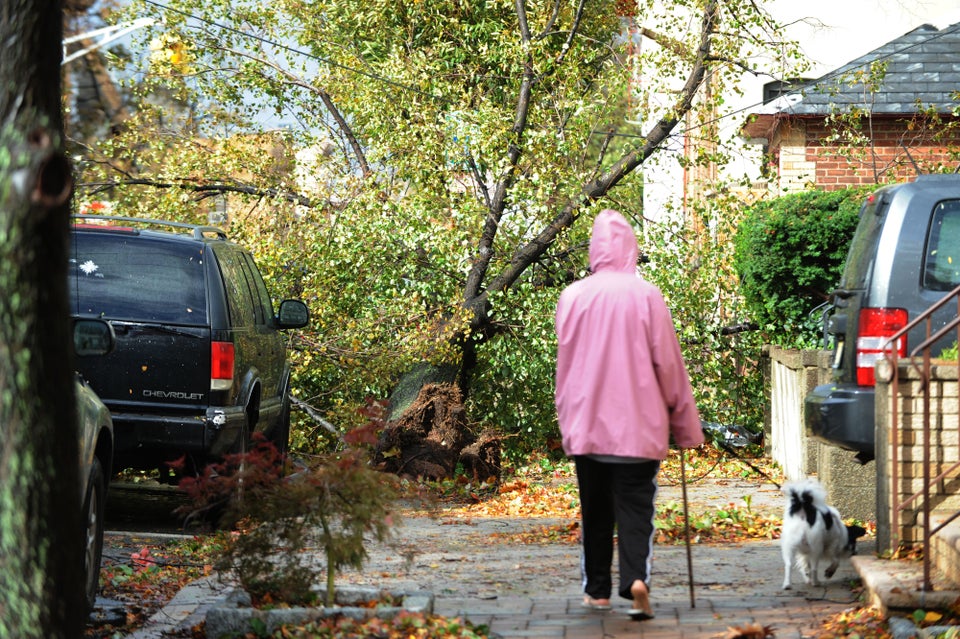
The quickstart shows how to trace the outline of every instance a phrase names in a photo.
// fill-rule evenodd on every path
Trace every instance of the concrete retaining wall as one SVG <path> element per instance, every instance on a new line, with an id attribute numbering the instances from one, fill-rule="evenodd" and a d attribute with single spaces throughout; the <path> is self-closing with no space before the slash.
<path id="1" fill-rule="evenodd" d="M 793 480 L 815 475 L 826 486 L 830 502 L 838 508 L 844 518 L 853 518 L 873 521 L 876 516 L 876 474 L 874 464 L 861 465 L 854 460 L 854 453 L 818 441 L 808 436 L 803 423 L 803 397 L 817 385 L 830 380 L 830 351 L 807 351 L 768 346 L 765 352 L 770 362 L 765 368 L 770 399 L 767 429 L 767 454 L 782 467 L 787 478 Z"/>

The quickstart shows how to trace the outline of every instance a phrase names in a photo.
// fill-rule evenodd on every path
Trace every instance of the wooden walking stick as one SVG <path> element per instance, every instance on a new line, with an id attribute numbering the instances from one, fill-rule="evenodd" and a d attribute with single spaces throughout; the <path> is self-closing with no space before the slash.
<path id="1" fill-rule="evenodd" d="M 689 519 L 686 480 L 685 473 L 684 450 L 680 447 L 680 472 L 682 493 L 685 535 L 690 600 L 691 608 L 695 608 L 694 584 Z"/>

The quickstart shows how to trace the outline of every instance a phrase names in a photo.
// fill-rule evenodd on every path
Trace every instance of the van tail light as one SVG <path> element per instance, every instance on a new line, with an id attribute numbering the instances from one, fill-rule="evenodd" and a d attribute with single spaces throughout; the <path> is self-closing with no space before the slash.
<path id="1" fill-rule="evenodd" d="M 235 357 L 234 343 L 230 342 L 221 342 L 215 341 L 211 343 L 211 391 L 226 390 L 232 386 Z"/>
<path id="2" fill-rule="evenodd" d="M 856 364 L 857 384 L 863 386 L 875 386 L 875 364 L 892 348 L 887 342 L 889 337 L 908 324 L 908 314 L 905 309 L 895 308 L 865 308 L 860 310 L 858 334 L 856 345 Z M 905 357 L 907 350 L 906 336 L 901 336 L 897 341 L 896 347 L 899 357 Z"/>

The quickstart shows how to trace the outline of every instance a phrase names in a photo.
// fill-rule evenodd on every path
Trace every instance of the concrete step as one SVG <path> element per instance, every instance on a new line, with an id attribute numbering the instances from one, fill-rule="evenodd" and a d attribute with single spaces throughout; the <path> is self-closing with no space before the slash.
<path id="1" fill-rule="evenodd" d="M 960 596 L 960 519 L 952 522 L 936 533 L 931 540 L 930 589 L 924 589 L 924 566 L 922 560 L 903 559 L 895 560 L 877 558 L 875 554 L 853 556 L 851 561 L 863 580 L 871 605 L 880 609 L 885 616 L 922 609 L 943 609 L 951 607 Z M 944 520 L 945 516 L 934 513 L 930 518 L 935 526 Z"/>
<path id="2" fill-rule="evenodd" d="M 932 562 L 943 574 L 947 580 L 955 584 L 960 584 L 960 517 L 946 524 L 931 537 L 931 556 Z M 934 526 L 940 525 L 950 515 L 946 514 L 934 513 L 930 518 Z"/>
<path id="3" fill-rule="evenodd" d="M 957 584 L 946 579 L 936 567 L 931 565 L 931 574 L 932 590 L 925 590 L 923 586 L 923 562 L 915 560 L 896 560 L 882 559 L 872 555 L 858 555 L 851 558 L 852 563 L 862 579 L 871 605 L 881 610 L 884 616 L 913 612 L 918 609 L 947 609 L 960 597 L 960 588 Z"/>

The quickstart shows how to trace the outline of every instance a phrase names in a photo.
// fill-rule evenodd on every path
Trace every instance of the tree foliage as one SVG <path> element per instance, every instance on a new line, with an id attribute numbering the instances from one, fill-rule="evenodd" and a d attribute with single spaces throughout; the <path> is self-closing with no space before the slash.
<path id="1" fill-rule="evenodd" d="M 811 190 L 757 203 L 747 212 L 736 234 L 734 260 L 750 318 L 761 326 L 770 339 L 785 347 L 816 347 L 822 338 L 820 319 L 809 314 L 829 299 L 829 294 L 838 283 L 863 200 L 870 187 L 830 191 Z"/>
<path id="2" fill-rule="evenodd" d="M 687 125 L 693 137 L 714 135 L 707 122 L 723 113 L 723 94 L 735 90 L 744 69 L 775 74 L 795 64 L 795 48 L 784 41 L 773 20 L 752 1 L 638 2 L 634 18 L 617 16 L 616 2 L 558 2 L 349 0 L 345 2 L 186 0 L 136 0 L 125 15 L 157 17 L 154 28 L 143 33 L 142 50 L 152 43 L 149 70 L 129 69 L 139 95 L 136 114 L 118 135 L 84 152 L 89 198 L 104 196 L 122 213 L 203 221 L 213 199 L 226 196 L 231 234 L 254 249 L 277 293 L 305 297 L 315 322 L 297 343 L 296 392 L 336 423 L 350 421 L 364 395 L 386 396 L 402 374 L 421 362 L 458 365 L 474 421 L 503 427 L 514 441 L 540 445 L 555 428 L 552 400 L 554 304 L 561 288 L 584 272 L 590 213 L 608 205 L 643 218 L 641 168 Z M 669 284 L 699 280 L 674 298 L 696 304 L 678 310 L 678 327 L 692 344 L 710 340 L 729 290 L 717 290 L 716 275 L 697 271 L 693 254 L 675 249 L 701 243 L 666 221 L 643 231 L 670 256 L 655 262 L 658 278 Z M 690 161 L 723 161 L 730 149 L 719 147 Z M 315 445 L 315 434 L 300 429 L 293 444 Z M 721 239 L 704 239 L 719 252 Z"/>

